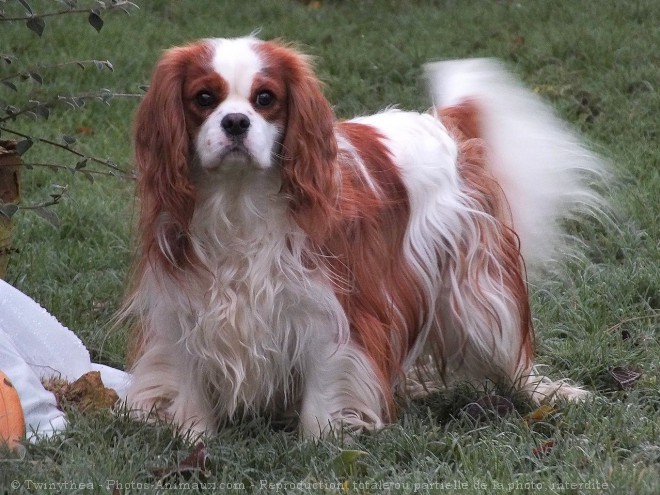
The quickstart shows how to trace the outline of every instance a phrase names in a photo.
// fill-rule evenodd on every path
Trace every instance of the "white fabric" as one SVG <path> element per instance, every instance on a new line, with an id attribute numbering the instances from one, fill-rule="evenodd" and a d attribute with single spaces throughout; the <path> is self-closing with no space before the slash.
<path id="1" fill-rule="evenodd" d="M 65 428 L 67 423 L 63 413 L 57 409 L 55 397 L 42 386 L 41 379 L 54 377 L 74 381 L 84 374 L 91 371 L 99 371 L 105 386 L 116 390 L 120 398 L 124 398 L 131 376 L 123 371 L 103 365 L 91 363 L 89 353 L 78 337 L 60 323 L 36 302 L 4 281 L 0 279 L 0 368 L 11 380 L 19 395 L 24 413 L 28 440 L 34 441 L 40 436 L 48 436 Z"/>

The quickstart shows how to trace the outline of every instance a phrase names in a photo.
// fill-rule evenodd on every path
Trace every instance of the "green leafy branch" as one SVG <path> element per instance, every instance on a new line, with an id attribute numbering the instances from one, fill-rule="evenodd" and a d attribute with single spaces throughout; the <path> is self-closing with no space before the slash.
<path id="1" fill-rule="evenodd" d="M 23 81 L 30 80 L 42 85 L 44 81 L 42 72 L 47 70 L 64 68 L 70 66 L 77 66 L 83 70 L 92 65 L 100 70 L 107 69 L 114 72 L 114 67 L 109 61 L 91 60 L 83 60 L 79 61 L 73 61 L 49 65 L 32 67 L 22 71 L 0 77 L 0 82 L 14 91 L 18 91 L 18 87 L 12 81 L 12 79 L 19 79 Z M 0 55 L 0 59 L 4 60 L 6 64 L 13 64 L 17 57 L 9 55 Z"/>
<path id="2" fill-rule="evenodd" d="M 38 167 L 56 171 L 67 171 L 73 174 L 79 174 L 94 184 L 94 176 L 107 176 L 128 180 L 134 179 L 133 174 L 124 167 L 118 165 L 112 160 L 99 158 L 75 149 L 78 140 L 73 136 L 64 133 L 57 140 L 40 137 L 16 127 L 15 122 L 25 118 L 47 122 L 54 108 L 80 109 L 92 102 L 110 105 L 111 100 L 118 98 L 138 98 L 142 95 L 111 91 L 105 88 L 95 91 L 70 95 L 52 94 L 48 87 L 52 80 L 48 73 L 74 67 L 84 70 L 91 67 L 101 71 L 114 71 L 114 65 L 108 60 L 75 60 L 43 65 L 39 64 L 22 68 L 16 55 L 3 53 L 0 57 L 0 86 L 10 90 L 14 97 L 5 96 L 6 101 L 0 100 L 0 133 L 11 135 L 15 143 L 15 153 L 23 157 L 34 145 L 45 145 L 64 150 L 76 157 L 73 164 L 22 161 L 22 167 L 28 170 Z M 108 12 L 121 11 L 128 14 L 138 6 L 134 3 L 124 0 L 97 1 L 88 7 L 81 6 L 77 0 L 51 0 L 59 6 L 38 13 L 28 0 L 4 0 L 0 6 L 0 23 L 24 23 L 27 28 L 41 37 L 44 32 L 47 19 L 58 16 L 77 16 L 86 13 L 89 24 L 99 33 L 104 24 L 103 15 Z M 11 218 L 18 210 L 33 211 L 54 225 L 59 225 L 59 219 L 51 207 L 61 203 L 69 186 L 53 185 L 54 189 L 47 200 L 32 205 L 0 204 L 0 215 Z M 22 83 L 29 83 L 31 88 L 38 87 L 39 91 L 29 90 L 29 96 L 23 96 Z M 94 164 L 98 167 L 87 167 Z"/>
<path id="3" fill-rule="evenodd" d="M 12 218 L 19 210 L 25 210 L 30 211 L 38 215 L 55 227 L 60 227 L 60 221 L 57 215 L 50 207 L 58 205 L 66 194 L 68 187 L 54 184 L 50 195 L 50 199 L 37 204 L 19 206 L 12 204 L 0 204 L 0 214 L 8 218 Z"/>
<path id="4" fill-rule="evenodd" d="M 0 21 L 11 22 L 25 21 L 28 28 L 39 36 L 43 34 L 46 25 L 45 18 L 59 16 L 75 14 L 87 14 L 87 18 L 90 25 L 98 32 L 102 29 L 104 22 L 101 14 L 105 11 L 121 10 L 126 13 L 130 13 L 130 9 L 139 7 L 135 3 L 123 0 L 97 1 L 95 8 L 80 8 L 77 0 L 55 0 L 60 4 L 65 5 L 65 9 L 37 14 L 27 0 L 15 0 L 22 6 L 25 11 L 25 15 L 10 16 L 6 16 L 0 11 Z"/>
<path id="5" fill-rule="evenodd" d="M 4 127 L 0 126 L 0 131 L 7 132 L 24 139 L 16 143 L 16 152 L 22 156 L 33 146 L 35 142 L 39 142 L 65 150 L 79 158 L 74 167 L 71 167 L 57 164 L 23 163 L 24 168 L 30 169 L 35 166 L 40 167 L 46 167 L 52 170 L 65 169 L 73 173 L 83 170 L 89 162 L 100 164 L 110 169 L 109 171 L 85 170 L 83 175 L 90 179 L 89 174 L 103 175 L 132 180 L 135 178 L 134 175 L 120 167 L 116 163 L 110 159 L 100 159 L 83 153 L 70 147 L 78 141 L 74 136 L 66 135 L 61 136 L 61 142 L 50 140 L 45 138 L 33 137 L 27 134 Z"/>

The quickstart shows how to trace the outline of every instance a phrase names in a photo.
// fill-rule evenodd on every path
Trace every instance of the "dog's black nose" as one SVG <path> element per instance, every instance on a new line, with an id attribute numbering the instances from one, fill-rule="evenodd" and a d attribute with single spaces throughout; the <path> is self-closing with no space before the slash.
<path id="1" fill-rule="evenodd" d="M 250 121 L 248 117 L 244 114 L 240 113 L 230 113 L 223 117 L 221 121 L 221 125 L 225 132 L 230 136 L 240 136 L 248 131 L 250 125 Z"/>

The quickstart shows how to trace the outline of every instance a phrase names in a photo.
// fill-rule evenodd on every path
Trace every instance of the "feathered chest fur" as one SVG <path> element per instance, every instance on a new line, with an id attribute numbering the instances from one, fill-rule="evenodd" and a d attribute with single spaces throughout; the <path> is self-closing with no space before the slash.
<path id="1" fill-rule="evenodd" d="M 340 343 L 348 338 L 348 325 L 341 307 L 320 270 L 311 265 L 306 247 L 307 238 L 288 216 L 286 201 L 280 194 L 277 180 L 268 176 L 247 185 L 242 183 L 224 184 L 210 192 L 213 184 L 200 187 L 200 200 L 191 224 L 192 251 L 203 268 L 187 274 L 187 283 L 200 297 L 190 298 L 178 311 L 190 313 L 190 323 L 182 329 L 181 342 L 189 359 L 196 361 L 196 366 L 207 383 L 208 400 L 229 417 L 263 411 L 276 402 L 278 409 L 285 409 L 297 400 L 297 382 L 311 356 L 315 355 L 314 347 L 323 345 L 330 341 Z M 324 334 L 319 334 L 319 327 L 324 328 Z"/>

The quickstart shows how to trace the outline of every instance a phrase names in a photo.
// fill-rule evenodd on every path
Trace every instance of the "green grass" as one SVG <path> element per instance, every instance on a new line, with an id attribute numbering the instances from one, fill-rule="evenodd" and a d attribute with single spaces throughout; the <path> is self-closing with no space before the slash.
<path id="1" fill-rule="evenodd" d="M 568 377 L 597 392 L 592 403 L 563 405 L 556 415 L 529 427 L 521 417 L 530 407 L 522 402 L 513 416 L 478 423 L 461 413 L 462 405 L 479 397 L 480 391 L 460 391 L 409 405 L 395 424 L 375 434 L 313 442 L 301 441 L 295 433 L 278 431 L 261 419 L 226 429 L 208 441 L 211 474 L 205 484 L 242 483 L 248 491 L 272 493 L 279 481 L 282 493 L 337 493 L 336 485 L 348 480 L 348 493 L 410 493 L 418 483 L 420 493 L 657 493 L 660 489 L 660 347 L 658 340 L 660 301 L 660 157 L 658 116 L 660 112 L 660 11 L 655 0 L 606 2 L 601 0 L 513 1 L 322 1 L 318 9 L 293 1 L 145 1 L 131 16 L 111 15 L 98 35 L 83 18 L 49 19 L 42 40 L 19 24 L 0 24 L 0 51 L 18 56 L 11 68 L 76 59 L 109 59 L 115 72 L 71 69 L 45 71 L 45 88 L 21 85 L 20 91 L 79 93 L 105 87 L 121 93 L 138 93 L 163 48 L 201 37 L 245 35 L 259 28 L 261 38 L 281 37 L 295 41 L 313 55 L 339 117 L 373 112 L 393 103 L 422 111 L 428 105 L 419 77 L 425 60 L 491 55 L 503 59 L 613 162 L 617 182 L 608 194 L 617 213 L 618 228 L 587 222 L 571 227 L 585 241 L 585 260 L 569 264 L 564 272 L 535 288 L 532 295 L 539 358 L 552 377 Z M 124 333 L 109 331 L 109 320 L 120 305 L 132 250 L 131 227 L 135 216 L 131 181 L 98 177 L 93 185 L 81 177 L 34 168 L 22 176 L 25 202 L 47 199 L 53 184 L 68 184 L 67 199 L 56 208 L 62 224 L 57 230 L 32 213 L 20 212 L 17 218 L 16 247 L 7 280 L 35 299 L 80 336 L 98 361 L 122 367 Z M 151 470 L 178 462 L 191 450 L 191 443 L 164 426 L 137 424 L 124 416 L 71 414 L 71 427 L 59 438 L 29 446 L 24 462 L 0 463 L 0 492 L 57 493 L 27 482 L 94 483 L 93 492 L 109 492 L 107 480 L 118 480 L 127 494 L 156 481 Z M 91 103 L 78 111 L 55 110 L 47 122 L 19 120 L 14 127 L 51 139 L 67 133 L 80 138 L 76 148 L 131 168 L 130 128 L 137 98 L 115 99 L 109 107 Z M 39 144 L 26 154 L 26 160 L 75 164 L 75 157 Z M 617 365 L 641 371 L 641 379 L 628 390 L 619 390 L 607 371 Z M 543 457 L 532 452 L 553 440 L 554 448 Z M 15 93 L 0 86 L 0 98 L 11 103 Z M 346 449 L 363 453 L 352 461 Z M 11 488 L 12 479 L 23 483 L 19 491 Z"/>

